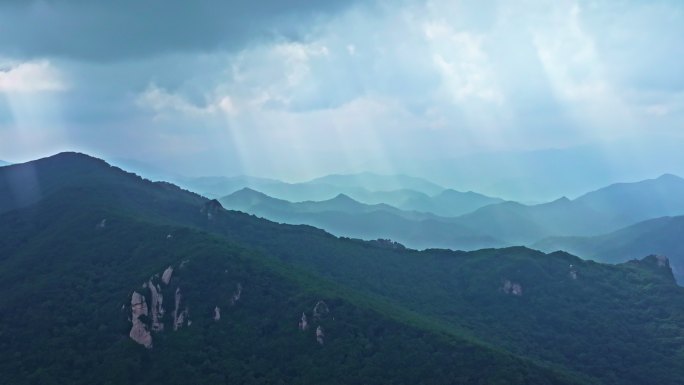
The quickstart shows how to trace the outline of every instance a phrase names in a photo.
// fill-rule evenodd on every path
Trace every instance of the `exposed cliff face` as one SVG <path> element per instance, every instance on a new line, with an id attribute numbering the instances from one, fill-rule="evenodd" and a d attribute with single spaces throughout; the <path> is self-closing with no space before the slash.
<path id="1" fill-rule="evenodd" d="M 134 291 L 131 301 L 131 317 L 130 321 L 132 325 L 130 335 L 132 339 L 148 348 L 152 347 L 153 334 L 150 332 L 162 332 L 166 329 L 178 330 L 186 326 L 190 326 L 193 322 L 189 317 L 189 308 L 185 300 L 181 287 L 176 284 L 182 282 L 183 267 L 190 261 L 184 259 L 178 267 L 168 266 L 163 272 L 155 274 L 142 284 L 142 290 Z M 237 283 L 233 292 L 222 299 L 221 303 L 227 303 L 234 305 L 241 300 L 243 288 L 242 283 Z M 172 319 L 164 323 L 164 315 L 168 309 L 164 309 L 164 293 L 168 296 L 173 295 L 173 304 Z M 222 318 L 220 305 L 214 305 L 213 320 L 217 322 Z M 170 284 L 175 271 L 181 272 L 178 278 L 174 278 L 174 284 Z M 122 309 L 126 309 L 125 304 Z"/>
<path id="2" fill-rule="evenodd" d="M 171 266 L 169 266 L 163 273 L 161 278 L 162 282 L 166 285 L 168 285 L 172 276 L 173 271 L 173 267 Z"/>
<path id="3" fill-rule="evenodd" d="M 139 318 L 148 316 L 148 307 L 144 296 L 134 291 L 131 298 L 131 317 L 132 327 L 129 333 L 130 338 L 149 349 L 152 348 L 152 337 L 150 332 L 147 328 L 147 325 Z"/>
<path id="4" fill-rule="evenodd" d="M 223 207 L 218 200 L 214 199 L 212 199 L 204 204 L 201 208 L 200 211 L 202 214 L 206 214 L 208 220 L 212 220 L 215 215 L 222 210 L 223 210 Z"/>
<path id="5" fill-rule="evenodd" d="M 184 324 L 187 324 L 187 326 L 190 326 L 192 322 L 188 319 L 189 313 L 188 309 L 186 307 L 183 311 L 178 314 L 174 321 L 174 331 L 176 331 L 181 328 L 182 328 Z"/>
<path id="6" fill-rule="evenodd" d="M 502 291 L 506 294 L 511 294 L 517 296 L 521 296 L 523 293 L 523 288 L 521 284 L 505 279 L 502 287 Z"/>
<path id="7" fill-rule="evenodd" d="M 302 316 L 299 323 L 299 329 L 302 331 L 306 331 L 308 328 L 308 321 L 305 313 L 302 313 Z"/>
<path id="8" fill-rule="evenodd" d="M 319 344 L 322 345 L 324 344 L 324 339 L 325 335 L 322 327 L 319 325 L 316 330 L 316 339 Z"/>
<path id="9" fill-rule="evenodd" d="M 147 285 L 150 291 L 151 299 L 152 331 L 162 331 L 164 327 L 163 323 L 160 321 L 164 314 L 163 303 L 163 297 L 161 293 L 161 288 L 157 285 L 156 287 L 150 278 L 150 280 Z"/>
<path id="10" fill-rule="evenodd" d="M 330 313 L 330 310 L 328 306 L 323 300 L 319 300 L 315 305 L 312 312 L 313 312 L 312 322 L 310 325 L 307 315 L 303 311 L 298 327 L 300 331 L 305 331 L 309 329 L 309 326 L 316 326 L 314 333 L 316 340 L 320 345 L 324 344 L 325 335 L 323 325 L 322 327 L 323 320 L 327 318 Z M 332 321 L 334 321 L 334 317 L 332 317 Z"/>
<path id="11" fill-rule="evenodd" d="M 324 301 L 320 300 L 316 304 L 313 309 L 313 316 L 316 321 L 320 321 L 320 320 L 328 315 L 330 311 L 327 305 Z"/>
<path id="12" fill-rule="evenodd" d="M 656 255 L 658 256 L 655 256 L 657 262 L 657 266 L 660 267 L 669 267 L 669 260 L 666 256 L 660 255 Z"/>
<path id="13" fill-rule="evenodd" d="M 183 312 L 179 313 L 179 308 L 181 300 L 182 295 L 181 294 L 180 287 L 178 287 L 175 292 L 175 296 L 174 297 L 175 301 L 175 305 L 173 315 L 173 325 L 174 331 L 178 330 L 178 328 L 182 326 L 184 320 L 184 316 Z"/>
<path id="14" fill-rule="evenodd" d="M 236 287 L 236 289 L 231 298 L 231 305 L 234 305 L 240 300 L 242 291 L 242 287 L 241 283 L 238 283 Z"/>

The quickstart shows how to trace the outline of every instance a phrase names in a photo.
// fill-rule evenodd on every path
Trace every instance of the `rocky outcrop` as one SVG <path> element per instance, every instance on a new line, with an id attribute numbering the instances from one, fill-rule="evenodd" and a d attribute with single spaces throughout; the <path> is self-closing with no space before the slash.
<path id="1" fill-rule="evenodd" d="M 511 294 L 517 296 L 521 296 L 523 293 L 523 289 L 521 284 L 506 279 L 503 283 L 502 290 L 505 294 Z"/>
<path id="2" fill-rule="evenodd" d="M 141 284 L 142 288 L 134 292 L 131 299 L 131 316 L 129 320 L 132 324 L 130 334 L 132 339 L 148 348 L 152 348 L 152 332 L 162 332 L 166 329 L 172 329 L 176 331 L 184 327 L 189 327 L 192 323 L 189 314 L 189 309 L 181 289 L 178 285 L 174 285 L 172 320 L 163 321 L 165 314 L 171 311 L 167 292 L 166 309 L 164 305 L 164 290 L 169 290 L 172 278 L 182 271 L 183 266 L 189 262 L 185 259 L 177 267 L 169 266 L 162 272 L 156 274 Z M 241 299 L 243 288 L 242 283 L 237 283 L 234 290 L 230 295 L 229 300 L 231 305 L 236 305 Z M 221 320 L 222 315 L 221 308 L 216 304 L 213 314 L 213 320 L 217 322 Z M 127 310 L 125 303 L 121 310 Z M 324 312 L 321 307 L 318 312 Z M 307 319 L 304 315 L 304 324 Z M 179 279 L 175 278 L 174 282 Z"/>
<path id="3" fill-rule="evenodd" d="M 311 326 L 312 330 L 315 326 L 314 333 L 317 342 L 321 345 L 324 344 L 325 333 L 322 324 L 322 320 L 326 319 L 330 314 L 330 310 L 327 304 L 323 300 L 319 300 L 315 305 L 313 309 L 313 314 L 310 322 L 305 312 L 302 313 L 298 326 L 300 331 L 307 331 Z M 332 317 L 332 321 L 334 321 L 335 317 Z M 329 320 L 324 322 L 331 322 Z"/>
<path id="4" fill-rule="evenodd" d="M 319 321 L 323 318 L 325 318 L 330 312 L 329 308 L 325 302 L 321 300 L 316 303 L 316 304 L 313 309 L 313 316 L 314 320 Z"/>
<path id="5" fill-rule="evenodd" d="M 168 285 L 170 281 L 173 272 L 173 268 L 174 267 L 170 266 L 165 269 L 165 270 L 162 274 L 162 275 L 161 279 L 164 284 Z"/>
<path id="6" fill-rule="evenodd" d="M 666 256 L 660 255 L 656 255 L 658 256 L 655 256 L 658 268 L 659 267 L 669 267 L 669 260 Z"/>
<path id="7" fill-rule="evenodd" d="M 320 326 L 318 326 L 316 330 L 316 339 L 319 344 L 322 345 L 324 344 L 324 339 L 325 335 L 322 327 Z"/>
<path id="8" fill-rule="evenodd" d="M 242 291 L 242 287 L 241 283 L 238 283 L 236 287 L 236 291 L 233 294 L 231 298 L 231 305 L 234 305 L 240 300 Z"/>
<path id="9" fill-rule="evenodd" d="M 147 348 L 152 348 L 152 336 L 145 323 L 139 318 L 148 316 L 148 309 L 145 298 L 141 293 L 133 292 L 131 299 L 131 317 L 132 327 L 129 333 L 131 339 Z"/>
<path id="10" fill-rule="evenodd" d="M 182 312 L 178 313 L 174 321 L 174 331 L 176 331 L 181 328 L 182 328 L 184 324 L 187 320 L 187 325 L 190 326 L 191 322 L 188 318 L 189 313 L 187 308 L 185 308 Z"/>
<path id="11" fill-rule="evenodd" d="M 157 285 L 154 285 L 151 278 L 147 285 L 150 291 L 151 297 L 151 303 L 152 331 L 158 332 L 163 330 L 164 326 L 160 319 L 163 317 L 164 312 L 163 305 L 163 297 L 161 292 L 161 288 Z"/>
<path id="12" fill-rule="evenodd" d="M 184 320 L 184 316 L 182 312 L 180 313 L 179 314 L 179 310 L 181 299 L 181 294 L 180 287 L 178 287 L 175 292 L 175 297 L 174 295 L 175 303 L 173 317 L 173 325 L 174 331 L 179 329 L 178 328 L 182 326 Z"/>
<path id="13" fill-rule="evenodd" d="M 200 212 L 207 215 L 207 220 L 212 220 L 215 215 L 222 210 L 223 210 L 223 208 L 219 201 L 215 199 L 213 199 L 207 202 L 201 207 Z"/>
<path id="14" fill-rule="evenodd" d="M 96 226 L 97 229 L 102 229 L 106 228 L 107 219 L 102 219 Z"/>
<path id="15" fill-rule="evenodd" d="M 578 276 L 578 274 L 576 269 L 573 264 L 569 265 L 569 275 L 571 279 L 576 280 L 577 280 Z"/>
<path id="16" fill-rule="evenodd" d="M 302 316 L 299 322 L 299 329 L 302 331 L 306 331 L 308 328 L 308 321 L 305 313 L 302 313 Z"/>

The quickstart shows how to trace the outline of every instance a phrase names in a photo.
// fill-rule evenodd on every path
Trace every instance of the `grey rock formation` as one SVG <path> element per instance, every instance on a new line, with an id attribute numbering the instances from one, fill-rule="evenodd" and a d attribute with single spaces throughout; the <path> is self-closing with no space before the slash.
<path id="1" fill-rule="evenodd" d="M 319 344 L 322 345 L 324 344 L 324 339 L 325 335 L 322 327 L 320 326 L 318 326 L 316 330 L 316 339 Z"/>
<path id="2" fill-rule="evenodd" d="M 321 300 L 316 303 L 316 304 L 313 309 L 313 316 L 314 320 L 319 321 L 323 318 L 325 318 L 330 312 L 329 308 L 325 302 Z"/>
<path id="3" fill-rule="evenodd" d="M 241 283 L 238 283 L 236 289 L 231 298 L 231 305 L 234 305 L 240 300 L 242 291 L 242 287 Z"/>
<path id="4" fill-rule="evenodd" d="M 217 305 L 214 309 L 214 318 L 213 316 L 214 321 L 219 321 L 221 318 L 221 310 Z"/>
<path id="5" fill-rule="evenodd" d="M 192 322 L 188 319 L 188 310 L 186 307 L 182 312 L 178 314 L 174 322 L 174 331 L 176 331 L 181 328 L 186 321 L 187 319 L 187 325 L 190 326 Z"/>
<path id="6" fill-rule="evenodd" d="M 174 331 L 178 330 L 182 325 L 184 321 L 185 317 L 184 312 L 179 313 L 179 308 L 181 300 L 181 292 L 179 287 L 175 290 L 175 294 L 174 298 L 175 300 L 175 305 L 174 309 L 173 318 Z"/>
<path id="7" fill-rule="evenodd" d="M 521 296 L 523 292 L 523 289 L 521 284 L 514 282 L 509 281 L 511 280 L 506 279 L 503 284 L 502 289 L 505 294 L 511 294 L 517 296 Z"/>
<path id="8" fill-rule="evenodd" d="M 212 220 L 215 215 L 222 210 L 223 210 L 223 208 L 219 201 L 215 199 L 214 199 L 207 202 L 201 207 L 200 212 L 204 214 L 206 214 L 208 220 Z"/>
<path id="9" fill-rule="evenodd" d="M 668 267 L 669 265 L 669 261 L 667 257 L 666 256 L 658 255 L 656 256 L 657 264 L 660 267 Z"/>
<path id="10" fill-rule="evenodd" d="M 173 268 L 174 267 L 170 266 L 166 268 L 162 275 L 161 279 L 164 284 L 168 285 L 170 281 L 173 272 Z"/>
<path id="11" fill-rule="evenodd" d="M 302 316 L 299 323 L 299 329 L 303 331 L 307 330 L 308 328 L 308 321 L 305 313 L 302 313 Z"/>
<path id="12" fill-rule="evenodd" d="M 148 309 L 145 298 L 141 293 L 133 292 L 131 299 L 131 317 L 132 327 L 129 333 L 129 337 L 139 344 L 140 344 L 147 348 L 152 348 L 152 336 L 145 323 L 140 320 L 140 316 L 148 316 Z"/>
<path id="13" fill-rule="evenodd" d="M 164 326 L 160 319 L 163 317 L 164 312 L 163 305 L 163 298 L 160 287 L 153 284 L 152 279 L 148 283 L 148 287 L 150 291 L 151 297 L 151 305 L 152 327 L 152 331 L 158 332 L 163 330 Z"/>

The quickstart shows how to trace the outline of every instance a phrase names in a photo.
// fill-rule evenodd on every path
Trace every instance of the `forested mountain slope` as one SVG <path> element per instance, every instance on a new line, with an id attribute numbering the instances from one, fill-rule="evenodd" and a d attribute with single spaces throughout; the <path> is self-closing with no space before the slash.
<path id="1" fill-rule="evenodd" d="M 178 379 L 201 378 L 268 384 L 270 378 L 283 378 L 285 383 L 329 382 L 350 383 L 377 383 L 378 375 L 393 376 L 379 383 L 414 383 L 439 378 L 435 383 L 480 381 L 486 383 L 563 383 L 569 381 L 610 384 L 678 383 L 684 375 L 684 290 L 675 284 L 667 259 L 650 257 L 616 266 L 585 261 L 565 253 L 546 254 L 521 247 L 464 252 L 441 250 L 415 251 L 387 243 L 338 238 L 312 227 L 281 225 L 238 212 L 225 211 L 219 204 L 167 184 L 151 183 L 83 155 L 65 154 L 24 165 L 35 176 L 36 198 L 30 203 L 13 198 L 16 187 L 3 169 L 0 175 L 3 206 L 0 281 L 6 295 L 0 307 L 1 340 L 6 371 L 19 379 L 46 378 L 71 383 L 59 375 L 71 370 L 85 381 L 97 382 L 87 368 L 101 368 L 111 382 L 151 383 L 173 373 Z M 132 291 L 143 290 L 143 282 L 163 293 L 166 315 L 188 314 L 175 334 L 169 318 L 164 318 L 164 334 L 154 335 L 152 351 L 129 340 Z M 326 339 L 321 347 L 313 330 L 301 334 L 297 327 L 303 313 L 314 318 L 312 307 L 322 299 L 330 306 L 331 323 L 321 323 Z M 158 283 L 169 265 L 177 269 L 167 285 Z M 342 374 L 371 371 L 355 380 Z M 232 304 L 239 283 L 243 287 L 238 303 Z M 174 302 L 177 288 L 183 293 L 178 306 Z M 215 308 L 221 308 L 221 319 L 214 322 Z M 89 354 L 96 346 L 104 349 L 102 354 Z M 143 316 L 146 325 L 154 321 Z"/>

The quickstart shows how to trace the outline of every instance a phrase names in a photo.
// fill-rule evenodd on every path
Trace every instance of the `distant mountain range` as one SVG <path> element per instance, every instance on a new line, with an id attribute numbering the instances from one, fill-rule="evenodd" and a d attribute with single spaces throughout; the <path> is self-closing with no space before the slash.
<path id="1" fill-rule="evenodd" d="M 429 195 L 435 195 L 445 190 L 445 188 L 427 180 L 420 178 L 403 175 L 384 175 L 367 172 L 355 174 L 342 174 L 330 175 L 314 179 L 306 183 L 319 185 L 321 184 L 335 186 L 339 188 L 358 189 L 363 189 L 369 191 L 411 190 L 423 193 Z"/>
<path id="2" fill-rule="evenodd" d="M 0 169 L 0 330 L 0 371 L 7 384 L 59 383 L 80 384 L 107 383 L 168 384 L 263 383 L 530 384 L 679 385 L 684 375 L 684 288 L 676 286 L 667 258 L 650 255 L 615 266 L 587 261 L 562 252 L 548 254 L 522 247 L 461 252 L 438 249 L 415 251 L 389 242 L 339 238 L 310 226 L 284 225 L 223 208 L 220 203 L 163 182 L 153 183 L 85 155 L 68 153 Z M 363 212 L 365 208 L 343 196 L 324 205 Z M 320 204 L 308 203 L 294 206 L 297 210 L 318 212 Z"/>
<path id="3" fill-rule="evenodd" d="M 584 195 L 574 200 L 563 198 L 544 204 L 526 205 L 515 202 L 507 202 L 473 193 L 462 193 L 447 189 L 432 197 L 408 189 L 366 194 L 378 203 L 364 204 L 343 193 L 329 200 L 293 203 L 282 199 L 277 199 L 251 189 L 244 189 L 220 199 L 225 207 L 257 215 L 275 221 L 294 224 L 307 224 L 319 227 L 338 235 L 368 239 L 389 238 L 415 248 L 441 247 L 468 250 L 486 247 L 499 247 L 507 245 L 529 245 L 552 236 L 593 236 L 607 233 L 644 220 L 662 216 L 684 214 L 684 179 L 671 175 L 664 175 L 659 178 L 640 182 L 616 184 Z M 448 213 L 462 213 L 464 210 L 468 214 L 448 216 Z M 400 202 L 401 197 L 408 198 Z"/>
<path id="4" fill-rule="evenodd" d="M 310 201 L 295 203 L 270 197 L 260 192 L 246 188 L 218 200 L 224 207 L 252 214 L 278 222 L 293 224 L 306 224 L 318 227 L 337 235 L 370 240 L 380 238 L 388 238 L 414 248 L 445 248 L 471 250 L 487 247 L 503 247 L 504 243 L 482 233 L 478 233 L 450 218 L 442 218 L 429 213 L 402 210 L 386 204 L 367 205 L 354 200 L 346 195 L 341 194 L 332 199 L 324 201 Z"/>
<path id="5" fill-rule="evenodd" d="M 684 179 L 667 174 L 658 178 L 639 182 L 615 184 L 584 195 L 574 200 L 564 198 L 548 203 L 536 205 L 525 205 L 513 202 L 506 202 L 487 206 L 458 218 L 475 231 L 483 232 L 497 239 L 518 244 L 529 244 L 550 236 L 565 236 L 569 235 L 584 236 L 604 234 L 641 221 L 663 216 L 684 215 Z"/>
<path id="6" fill-rule="evenodd" d="M 473 211 L 485 206 L 497 203 L 502 203 L 504 200 L 487 196 L 473 192 L 461 192 L 451 189 L 446 189 L 432 196 L 418 191 L 403 189 L 404 190 L 382 191 L 352 191 L 348 194 L 353 198 L 359 201 L 370 204 L 376 204 L 385 203 L 404 210 L 431 213 L 439 216 L 448 217 L 456 217 Z"/>
<path id="7" fill-rule="evenodd" d="M 657 254 L 667 256 L 670 260 L 674 275 L 680 284 L 684 284 L 684 215 L 675 217 L 666 217 L 648 220 L 605 235 L 590 237 L 558 237 L 548 238 L 536 243 L 532 247 L 545 251 L 564 250 L 571 253 L 602 262 L 617 263 L 643 255 L 645 251 L 650 254 Z"/>
<path id="8" fill-rule="evenodd" d="M 502 199 L 489 197 L 472 192 L 460 192 L 442 187 L 420 178 L 400 175 L 391 176 L 368 173 L 346 175 L 332 175 L 301 183 L 286 183 L 277 180 L 244 176 L 226 177 L 181 178 L 177 181 L 183 187 L 209 197 L 218 198 L 229 195 L 244 188 L 256 190 L 274 198 L 295 202 L 331 200 L 341 193 L 361 202 L 371 204 L 385 203 L 404 210 L 424 212 L 446 217 L 461 215 L 493 203 L 503 202 Z"/>
<path id="9" fill-rule="evenodd" d="M 0 167 L 5 166 L 10 164 L 11 163 L 1 160 L 0 161 Z"/>
<path id="10" fill-rule="evenodd" d="M 182 178 L 178 181 L 185 186 L 199 193 L 214 197 L 225 196 L 243 188 L 250 188 L 261 191 L 271 196 L 292 201 L 319 200 L 329 199 L 340 193 L 348 193 L 354 191 L 367 192 L 401 190 L 410 190 L 429 195 L 438 194 L 446 189 L 424 179 L 401 175 L 384 175 L 369 173 L 358 173 L 360 174 L 336 175 L 329 175 L 306 182 L 296 183 L 289 183 L 271 179 L 246 176 L 223 177 Z"/>

